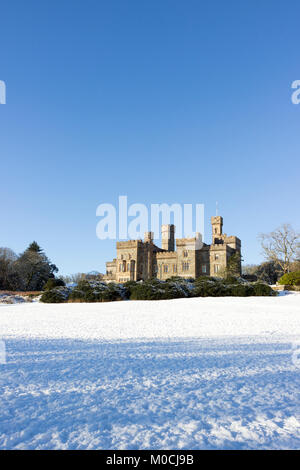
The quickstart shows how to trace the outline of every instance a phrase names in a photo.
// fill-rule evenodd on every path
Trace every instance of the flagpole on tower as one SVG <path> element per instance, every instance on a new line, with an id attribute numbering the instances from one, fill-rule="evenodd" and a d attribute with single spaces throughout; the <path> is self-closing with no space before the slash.
<path id="1" fill-rule="evenodd" d="M 218 201 L 216 201 L 216 216 L 218 216 Z"/>

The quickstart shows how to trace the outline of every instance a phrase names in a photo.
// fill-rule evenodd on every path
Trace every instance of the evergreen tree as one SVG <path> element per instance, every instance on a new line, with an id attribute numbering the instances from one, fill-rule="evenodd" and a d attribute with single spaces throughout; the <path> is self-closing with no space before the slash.
<path id="1" fill-rule="evenodd" d="M 36 241 L 33 241 L 29 246 L 27 249 L 28 251 L 32 251 L 38 253 L 42 253 L 43 251 L 40 247 Z"/>
<path id="2" fill-rule="evenodd" d="M 227 265 L 225 269 L 225 277 L 236 276 L 238 276 L 237 277 L 241 275 L 241 263 L 242 259 L 240 253 L 237 252 L 230 256 L 228 260 Z"/>
<path id="3" fill-rule="evenodd" d="M 48 279 L 54 277 L 54 273 L 58 271 L 58 268 L 53 264 L 52 264 L 38 244 L 34 240 L 18 259 L 15 264 L 16 270 L 21 280 L 21 286 L 22 290 L 42 290 Z"/>

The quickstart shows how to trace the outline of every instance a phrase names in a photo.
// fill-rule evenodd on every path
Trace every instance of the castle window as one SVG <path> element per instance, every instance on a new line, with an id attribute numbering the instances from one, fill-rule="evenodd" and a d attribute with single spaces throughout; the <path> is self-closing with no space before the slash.
<path id="1" fill-rule="evenodd" d="M 176 273 L 177 271 L 177 265 L 175 264 L 173 264 L 173 272 Z"/>
<path id="2" fill-rule="evenodd" d="M 123 255 L 121 255 L 121 260 L 123 260 Z"/>
<path id="3" fill-rule="evenodd" d="M 131 264 L 127 263 L 127 271 L 130 271 L 130 265 Z"/>
<path id="4" fill-rule="evenodd" d="M 219 271 L 219 266 L 220 265 L 216 264 L 214 266 L 214 273 L 218 273 Z"/>
<path id="5" fill-rule="evenodd" d="M 123 262 L 119 264 L 119 272 L 125 272 L 126 270 L 126 261 L 123 261 Z"/>
<path id="6" fill-rule="evenodd" d="M 188 257 L 188 252 L 186 249 L 183 253 L 183 255 L 184 257 Z"/>
<path id="7" fill-rule="evenodd" d="M 215 254 L 215 260 L 218 260 L 219 258 L 219 254 Z"/>
<path id="8" fill-rule="evenodd" d="M 183 262 L 182 265 L 182 270 L 184 271 L 188 271 L 189 269 L 189 263 L 185 262 Z"/>
<path id="9" fill-rule="evenodd" d="M 215 228 L 215 234 L 217 234 L 217 228 Z"/>
<path id="10" fill-rule="evenodd" d="M 204 263 L 202 266 L 202 273 L 206 273 L 207 272 L 206 267 L 206 266 Z"/>
<path id="11" fill-rule="evenodd" d="M 167 273 L 169 269 L 168 270 L 169 266 L 168 265 L 164 265 L 164 272 Z"/>

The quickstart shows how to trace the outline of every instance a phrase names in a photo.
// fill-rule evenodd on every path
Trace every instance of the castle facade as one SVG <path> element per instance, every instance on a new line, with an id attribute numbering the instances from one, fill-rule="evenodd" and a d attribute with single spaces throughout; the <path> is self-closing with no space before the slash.
<path id="1" fill-rule="evenodd" d="M 223 233 L 223 218 L 219 216 L 211 217 L 212 233 L 212 245 L 204 244 L 199 233 L 193 238 L 186 238 L 176 239 L 176 249 L 175 245 L 175 225 L 162 225 L 162 244 L 161 248 L 153 244 L 153 232 L 145 232 L 144 240 L 133 240 L 117 242 L 117 257 L 110 262 L 106 262 L 106 273 L 103 280 L 121 283 L 131 280 L 135 281 L 156 278 L 165 280 L 173 276 L 177 276 L 185 278 L 196 278 L 203 275 L 214 276 L 220 276 L 227 266 L 229 258 L 236 253 L 241 254 L 241 240 L 235 236 L 228 236 Z"/>

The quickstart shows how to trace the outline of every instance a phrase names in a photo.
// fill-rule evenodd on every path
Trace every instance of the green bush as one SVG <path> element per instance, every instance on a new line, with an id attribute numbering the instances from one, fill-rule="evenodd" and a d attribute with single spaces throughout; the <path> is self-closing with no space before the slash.
<path id="1" fill-rule="evenodd" d="M 55 287 L 55 288 L 47 290 L 42 294 L 40 301 L 44 303 L 62 303 L 67 301 L 69 297 L 69 289 L 65 287 Z"/>
<path id="2" fill-rule="evenodd" d="M 193 296 L 198 297 L 216 296 L 225 295 L 225 289 L 224 287 L 218 280 L 214 279 L 215 280 L 207 279 L 197 279 L 195 283 L 194 289 L 193 292 Z"/>
<path id="3" fill-rule="evenodd" d="M 133 281 L 126 282 L 124 285 L 113 283 L 106 284 L 100 281 L 82 280 L 72 289 L 65 287 L 57 287 L 46 290 L 42 296 L 41 302 L 54 303 L 69 301 L 90 302 L 100 302 L 122 300 L 126 299 L 137 300 L 155 300 L 197 297 L 246 296 L 264 295 L 265 296 L 274 294 L 272 290 L 267 284 L 260 282 L 252 283 L 233 277 L 226 280 L 218 278 L 203 277 L 193 281 L 189 279 L 177 278 L 171 278 L 166 281 L 155 279 L 137 282 Z"/>
<path id="4" fill-rule="evenodd" d="M 242 279 L 243 279 L 249 282 L 254 282 L 258 280 L 257 276 L 254 274 L 244 274 L 243 276 L 242 274 Z"/>
<path id="5" fill-rule="evenodd" d="M 82 280 L 78 282 L 77 286 L 71 291 L 69 298 L 70 301 L 93 302 L 111 301 L 120 300 L 126 298 L 126 294 L 125 290 L 122 286 L 118 284 L 112 283 L 107 284 L 103 282 L 97 281 Z"/>
<path id="6" fill-rule="evenodd" d="M 235 276 L 229 275 L 227 276 L 221 281 L 225 284 L 234 284 L 239 282 L 238 278 Z"/>
<path id="7" fill-rule="evenodd" d="M 238 296 L 242 297 L 251 296 L 265 296 L 274 295 L 273 291 L 270 286 L 261 282 L 251 283 L 239 278 L 233 277 L 228 277 L 227 279 L 207 278 L 198 278 L 195 283 L 195 287 L 192 294 L 196 297 L 206 297 L 211 296 L 215 297 L 226 296 Z"/>
<path id="8" fill-rule="evenodd" d="M 155 279 L 140 283 L 136 283 L 130 286 L 130 300 L 154 300 L 171 299 L 189 297 L 190 295 L 190 288 L 187 282 L 167 281 L 162 281 Z"/>
<path id="9" fill-rule="evenodd" d="M 196 283 L 202 281 L 215 281 L 219 278 L 216 278 L 211 276 L 201 275 L 203 276 L 199 276 L 195 281 Z"/>
<path id="10" fill-rule="evenodd" d="M 256 295 L 255 292 L 253 285 L 245 283 L 235 283 L 230 286 L 230 293 L 229 295 L 233 296 L 244 297 Z"/>
<path id="11" fill-rule="evenodd" d="M 63 280 L 59 278 L 49 278 L 45 285 L 44 285 L 43 289 L 45 290 L 49 290 L 54 288 L 57 287 L 65 286 L 65 284 Z"/>
<path id="12" fill-rule="evenodd" d="M 268 284 L 261 282 L 256 282 L 252 284 L 254 285 L 253 286 L 255 293 L 254 295 L 259 296 L 264 296 L 277 295 L 277 294 Z"/>
<path id="13" fill-rule="evenodd" d="M 295 271 L 297 272 L 292 272 L 284 274 L 280 279 L 279 282 L 279 284 L 283 285 L 300 286 L 300 271 Z"/>
<path id="14" fill-rule="evenodd" d="M 194 283 L 195 281 L 195 279 L 190 277 L 186 278 L 185 278 L 178 276 L 171 276 L 170 278 L 166 279 L 166 282 L 174 282 L 182 284 L 189 283 Z"/>
<path id="15" fill-rule="evenodd" d="M 131 294 L 134 289 L 138 284 L 136 281 L 128 281 L 123 284 L 124 291 L 124 295 L 126 299 L 129 299 L 131 296 Z"/>

